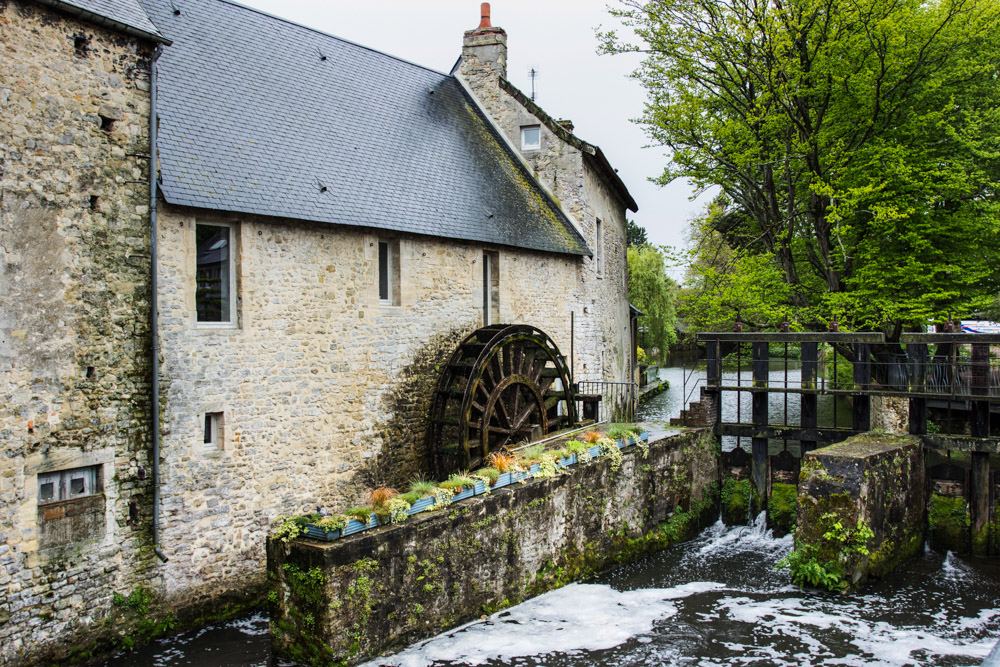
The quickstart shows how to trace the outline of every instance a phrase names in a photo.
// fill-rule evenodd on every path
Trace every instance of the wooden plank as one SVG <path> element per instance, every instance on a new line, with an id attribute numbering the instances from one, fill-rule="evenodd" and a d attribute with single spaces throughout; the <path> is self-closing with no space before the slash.
<path id="1" fill-rule="evenodd" d="M 769 496 L 769 486 L 770 480 L 768 450 L 768 439 L 764 437 L 752 437 L 752 477 L 762 504 Z M 768 385 L 769 355 L 769 343 L 758 341 L 752 344 L 752 375 L 754 387 L 767 389 Z M 752 395 L 752 418 L 755 431 L 766 429 L 768 425 L 768 392 L 759 392 Z"/>
<path id="2" fill-rule="evenodd" d="M 865 432 L 871 429 L 871 410 L 870 395 L 866 392 L 870 388 L 871 378 L 871 370 L 868 344 L 858 343 L 854 347 L 855 360 L 853 364 L 853 377 L 856 393 L 853 394 L 852 403 L 852 427 L 859 432 Z"/>
<path id="3" fill-rule="evenodd" d="M 804 391 L 801 396 L 800 403 L 800 426 L 804 432 L 817 427 L 818 406 L 817 395 L 814 391 L 807 390 L 815 390 L 817 386 L 818 358 L 818 344 L 813 341 L 802 343 L 800 348 L 801 368 L 801 386 Z M 818 443 L 814 440 L 802 440 L 800 443 L 803 454 L 815 448 Z"/>
<path id="4" fill-rule="evenodd" d="M 880 332 L 787 332 L 699 332 L 696 339 L 700 342 L 716 341 L 749 343 L 756 342 L 778 343 L 825 342 L 832 342 L 848 344 L 857 343 L 881 344 L 885 342 L 884 334 Z"/>
<path id="5" fill-rule="evenodd" d="M 907 353 L 913 365 L 913 374 L 910 389 L 917 387 L 924 388 L 926 381 L 928 362 L 928 348 L 926 344 L 915 343 L 908 346 Z M 911 435 L 924 435 L 927 431 L 927 402 L 925 398 L 910 396 L 909 401 L 909 419 L 908 430 Z"/>
<path id="6" fill-rule="evenodd" d="M 989 454 L 982 452 L 972 452 L 971 457 L 971 489 L 970 498 L 971 538 L 973 554 L 979 556 L 987 556 L 989 551 L 989 533 L 990 495 L 989 481 L 990 477 Z"/>
<path id="7" fill-rule="evenodd" d="M 924 446 L 932 449 L 944 451 L 978 452 L 990 454 L 1000 454 L 1000 436 L 980 437 L 975 437 L 960 435 L 938 434 L 923 434 L 922 441 Z"/>
<path id="8" fill-rule="evenodd" d="M 719 429 L 721 435 L 769 439 L 785 439 L 793 441 L 814 441 L 818 443 L 826 443 L 837 442 L 856 433 L 850 428 L 840 428 L 824 427 L 809 429 L 805 429 L 793 426 L 770 425 L 762 429 L 757 429 L 751 424 L 743 424 L 728 422 L 722 422 Z"/>

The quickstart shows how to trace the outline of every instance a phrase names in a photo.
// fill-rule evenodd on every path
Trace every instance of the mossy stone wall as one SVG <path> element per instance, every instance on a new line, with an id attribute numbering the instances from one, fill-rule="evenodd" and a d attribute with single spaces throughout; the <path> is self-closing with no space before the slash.
<path id="1" fill-rule="evenodd" d="M 795 534 L 795 549 L 800 561 L 805 560 L 820 567 L 840 581 L 828 587 L 856 588 L 870 577 L 880 577 L 888 574 L 903 561 L 919 552 L 923 542 L 925 523 L 925 482 L 921 441 L 917 437 L 870 433 L 856 436 L 837 444 L 810 452 L 803 459 L 798 490 L 798 510 Z"/>
<path id="2" fill-rule="evenodd" d="M 270 599 L 274 651 L 306 665 L 346 664 L 397 648 L 596 572 L 612 564 L 628 561 L 692 536 L 716 516 L 719 469 L 715 441 L 706 431 L 690 431 L 650 442 L 648 458 L 637 447 L 626 450 L 618 472 L 603 458 L 571 468 L 569 474 L 509 487 L 433 512 L 416 515 L 405 524 L 379 529 L 327 544 L 301 538 L 288 546 L 272 539 L 268 546 L 268 574 L 272 584 Z"/>

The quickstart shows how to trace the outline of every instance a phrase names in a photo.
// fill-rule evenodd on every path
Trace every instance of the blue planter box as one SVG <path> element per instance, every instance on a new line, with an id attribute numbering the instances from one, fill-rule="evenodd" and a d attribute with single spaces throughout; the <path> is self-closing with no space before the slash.
<path id="1" fill-rule="evenodd" d="M 343 530 L 341 535 L 346 536 L 360 532 L 368 528 L 368 524 L 351 518 Z"/>
<path id="2" fill-rule="evenodd" d="M 537 464 L 532 464 L 529 469 L 529 473 L 534 474 L 540 471 L 540 465 L 536 463 Z"/>
<path id="3" fill-rule="evenodd" d="M 479 495 L 487 492 L 488 488 L 485 482 L 479 479 L 476 483 L 474 490 L 474 495 Z"/>
<path id="4" fill-rule="evenodd" d="M 324 541 L 332 541 L 341 538 L 341 530 L 327 531 L 313 524 L 308 524 L 306 535 L 311 538 Z"/>
<path id="5" fill-rule="evenodd" d="M 650 436 L 649 432 L 643 432 L 639 434 L 639 438 L 644 442 L 648 442 Z"/>
<path id="6" fill-rule="evenodd" d="M 558 461 L 558 464 L 563 467 L 568 467 L 573 465 L 577 463 L 577 458 L 575 454 L 571 454 L 569 457 L 563 458 Z"/>
<path id="7" fill-rule="evenodd" d="M 470 498 L 476 494 L 474 489 L 467 488 L 456 494 L 452 497 L 452 502 L 456 502 Z"/>
<path id="8" fill-rule="evenodd" d="M 435 498 L 431 496 L 425 497 L 419 499 L 413 503 L 408 511 L 408 514 L 412 515 L 429 509 L 433 507 L 435 502 Z"/>
<path id="9" fill-rule="evenodd" d="M 521 482 L 525 480 L 530 477 L 530 472 L 516 472 L 512 473 L 514 482 Z"/>
<path id="10" fill-rule="evenodd" d="M 602 450 L 599 445 L 595 445 L 588 450 L 592 458 L 597 458 L 602 454 Z"/>
<path id="11" fill-rule="evenodd" d="M 501 474 L 498 478 L 496 482 L 494 483 L 493 488 L 499 488 L 510 485 L 515 482 L 514 473 L 507 472 Z"/>

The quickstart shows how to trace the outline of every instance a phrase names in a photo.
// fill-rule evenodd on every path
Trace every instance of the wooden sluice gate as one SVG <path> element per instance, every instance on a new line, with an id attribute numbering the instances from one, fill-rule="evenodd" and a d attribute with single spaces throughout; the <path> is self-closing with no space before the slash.
<path id="1" fill-rule="evenodd" d="M 937 504 L 968 513 L 968 540 L 953 547 L 981 554 L 1000 554 L 1000 377 L 1000 335 L 956 333 L 905 333 L 895 342 L 887 341 L 882 333 L 792 332 L 760 333 L 698 333 L 706 352 L 707 374 L 699 402 L 687 407 L 684 416 L 700 414 L 726 444 L 723 465 L 737 481 L 744 472 L 752 479 L 754 503 L 763 510 L 776 484 L 794 484 L 798 477 L 798 460 L 808 452 L 869 431 L 919 435 L 925 461 L 932 511 Z M 790 359 L 797 367 L 790 373 Z"/>

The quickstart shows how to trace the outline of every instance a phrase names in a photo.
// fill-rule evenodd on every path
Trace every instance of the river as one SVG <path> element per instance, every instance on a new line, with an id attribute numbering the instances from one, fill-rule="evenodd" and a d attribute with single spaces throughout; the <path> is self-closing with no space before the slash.
<path id="1" fill-rule="evenodd" d="M 776 538 L 764 529 L 762 515 L 753 526 L 728 528 L 718 522 L 690 541 L 628 566 L 620 567 L 591 580 L 562 588 L 412 646 L 397 655 L 370 662 L 367 667 L 389 665 L 401 667 L 471 665 L 567 666 L 696 665 L 702 667 L 729 665 L 979 665 L 1000 635 L 1000 562 L 966 559 L 929 550 L 891 577 L 855 595 L 843 596 L 803 591 L 790 585 L 787 573 L 775 565 L 791 548 L 791 537 Z M 164 640 L 107 664 L 112 667 L 139 666 L 171 667 L 176 665 L 290 667 L 270 656 L 266 614 L 259 613 Z M 639 417 L 646 420 L 660 421 L 679 413 L 682 387 L 680 369 L 664 369 L 672 388 L 643 405 Z M 784 404 L 771 406 L 783 415 Z M 735 410 L 734 402 L 723 411 Z"/>

